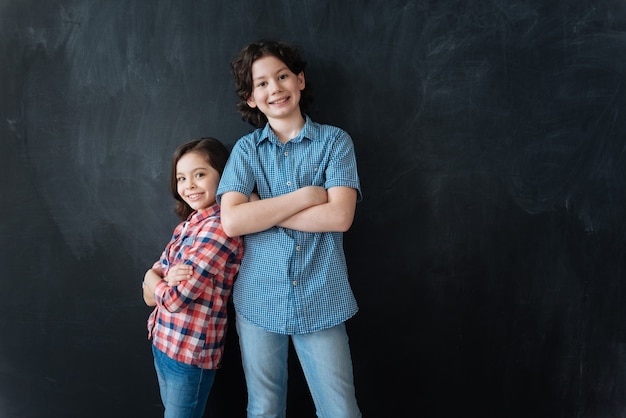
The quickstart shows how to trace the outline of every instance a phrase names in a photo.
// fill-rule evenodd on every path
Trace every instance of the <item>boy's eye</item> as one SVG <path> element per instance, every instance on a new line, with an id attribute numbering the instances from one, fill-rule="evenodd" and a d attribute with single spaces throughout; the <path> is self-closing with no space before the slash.
<path id="1" fill-rule="evenodd" d="M 185 178 L 183 177 L 179 177 L 175 180 L 177 180 L 178 183 L 179 181 L 179 183 L 185 180 Z"/>
<path id="2" fill-rule="evenodd" d="M 257 87 L 263 87 L 268 84 L 264 81 L 263 81 L 259 83 L 258 82 Z"/>

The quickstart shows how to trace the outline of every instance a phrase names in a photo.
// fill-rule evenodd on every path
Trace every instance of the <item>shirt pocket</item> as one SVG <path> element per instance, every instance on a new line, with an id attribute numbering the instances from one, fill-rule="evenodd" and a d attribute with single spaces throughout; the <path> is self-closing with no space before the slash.
<path id="1" fill-rule="evenodd" d="M 296 178 L 298 182 L 297 187 L 314 186 L 324 186 L 325 179 L 324 178 L 324 174 L 322 168 L 319 164 L 308 163 L 304 163 L 298 166 Z"/>

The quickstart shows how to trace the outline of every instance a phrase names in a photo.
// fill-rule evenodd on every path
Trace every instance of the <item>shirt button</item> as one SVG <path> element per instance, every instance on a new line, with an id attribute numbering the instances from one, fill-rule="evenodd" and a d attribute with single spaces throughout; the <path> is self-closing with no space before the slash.
<path id="1" fill-rule="evenodd" d="M 295 287 L 297 285 L 297 281 L 295 280 L 292 282 Z"/>
<path id="2" fill-rule="evenodd" d="M 284 154 L 285 157 L 287 157 L 289 153 L 287 152 L 289 151 L 285 151 Z"/>
<path id="3" fill-rule="evenodd" d="M 297 251 L 300 251 L 301 249 L 302 248 L 298 245 L 295 247 Z"/>
<path id="4" fill-rule="evenodd" d="M 286 184 L 288 185 L 286 186 L 291 186 L 291 182 L 289 181 L 288 180 Z"/>

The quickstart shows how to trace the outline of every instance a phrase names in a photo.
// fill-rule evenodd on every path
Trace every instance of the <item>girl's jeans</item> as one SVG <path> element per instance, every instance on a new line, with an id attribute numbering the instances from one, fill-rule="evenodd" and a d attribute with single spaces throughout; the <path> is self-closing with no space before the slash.
<path id="1" fill-rule="evenodd" d="M 164 353 L 157 349 L 152 345 L 153 356 L 159 384 L 161 398 L 165 408 L 164 418 L 178 418 L 182 417 L 197 418 L 202 417 L 215 376 L 216 370 L 203 369 L 176 361 L 170 358 Z"/>

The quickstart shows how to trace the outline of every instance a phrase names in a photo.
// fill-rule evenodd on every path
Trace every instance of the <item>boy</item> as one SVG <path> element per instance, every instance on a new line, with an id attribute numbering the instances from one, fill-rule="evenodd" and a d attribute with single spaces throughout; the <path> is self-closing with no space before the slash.
<path id="1" fill-rule="evenodd" d="M 313 97 L 305 81 L 305 64 L 296 48 L 279 42 L 262 41 L 246 46 L 231 64 L 240 101 L 237 107 L 243 118 L 257 129 L 241 138 L 233 148 L 217 192 L 221 207 L 223 228 L 229 236 L 244 236 L 244 256 L 233 291 L 242 359 L 248 390 L 248 417 L 282 417 L 286 416 L 288 344 L 291 339 L 303 370 L 319 417 L 361 417 L 354 390 L 352 364 L 345 322 L 357 312 L 358 307 L 350 286 L 343 247 L 343 233 L 350 228 L 361 192 L 352 140 L 346 132 L 336 127 L 314 123 L 303 111 Z"/>

